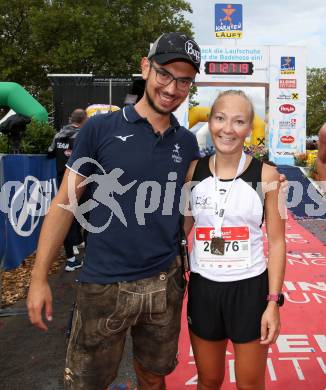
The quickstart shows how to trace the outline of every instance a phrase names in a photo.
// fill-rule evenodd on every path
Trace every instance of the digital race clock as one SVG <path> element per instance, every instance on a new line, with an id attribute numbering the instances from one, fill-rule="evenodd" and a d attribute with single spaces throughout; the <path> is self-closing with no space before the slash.
<path id="1" fill-rule="evenodd" d="M 209 61 L 205 63 L 205 73 L 213 75 L 213 74 L 228 75 L 252 75 L 253 73 L 253 63 L 251 62 L 215 62 L 213 61 L 209 62 Z"/>

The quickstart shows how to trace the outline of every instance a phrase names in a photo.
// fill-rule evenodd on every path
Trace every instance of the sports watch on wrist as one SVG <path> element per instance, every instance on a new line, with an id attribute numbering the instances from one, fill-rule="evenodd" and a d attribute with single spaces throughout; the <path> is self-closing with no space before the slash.
<path id="1" fill-rule="evenodd" d="M 279 307 L 283 306 L 284 302 L 284 297 L 283 293 L 278 293 L 280 294 L 268 294 L 267 297 L 267 301 L 272 301 L 276 302 Z"/>

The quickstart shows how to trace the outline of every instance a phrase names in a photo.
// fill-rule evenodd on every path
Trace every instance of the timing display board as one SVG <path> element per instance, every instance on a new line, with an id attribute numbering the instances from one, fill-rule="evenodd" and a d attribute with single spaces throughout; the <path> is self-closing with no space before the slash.
<path id="1" fill-rule="evenodd" d="M 205 73 L 208 74 L 216 74 L 225 75 L 223 74 L 232 75 L 252 75 L 253 73 L 253 63 L 251 62 L 232 62 L 228 61 L 220 62 L 209 62 L 209 61 L 205 63 Z"/>
<path id="2" fill-rule="evenodd" d="M 268 47 L 263 46 L 257 47 L 234 47 L 212 46 L 201 46 L 201 52 L 202 58 L 200 74 L 196 77 L 196 81 L 201 82 L 222 81 L 220 82 L 230 81 L 267 83 L 269 80 L 269 52 Z"/>

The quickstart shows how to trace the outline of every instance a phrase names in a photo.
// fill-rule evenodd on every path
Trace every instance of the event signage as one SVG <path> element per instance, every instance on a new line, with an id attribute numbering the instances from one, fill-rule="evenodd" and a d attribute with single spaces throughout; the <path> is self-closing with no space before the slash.
<path id="1" fill-rule="evenodd" d="M 242 4 L 217 3 L 219 4 L 215 4 L 215 34 L 216 38 L 221 39 L 237 39 L 242 38 L 243 32 L 243 21 Z"/>
<path id="2" fill-rule="evenodd" d="M 207 46 L 201 46 L 201 56 L 202 58 L 200 74 L 196 78 L 196 82 L 217 81 L 239 81 L 267 83 L 269 81 L 268 68 L 269 58 L 268 47 L 257 46 L 239 47 Z"/>
<path id="3" fill-rule="evenodd" d="M 277 164 L 294 164 L 294 154 L 305 152 L 306 142 L 306 53 L 305 48 L 297 46 L 248 46 L 242 47 L 229 45 L 225 46 L 211 46 L 205 45 L 200 47 L 202 59 L 200 72 L 196 77 L 196 83 L 197 87 L 226 86 L 235 89 L 251 86 L 257 86 L 264 87 L 269 100 L 265 102 L 269 110 L 267 114 L 268 122 L 265 131 L 266 145 L 269 151 L 269 159 Z M 290 126 L 284 126 L 285 122 L 293 119 Z"/>
<path id="4" fill-rule="evenodd" d="M 270 159 L 277 164 L 294 164 L 294 154 L 305 152 L 306 144 L 306 53 L 305 48 L 296 46 L 270 46 L 270 62 L 269 66 L 270 72 L 269 95 L 269 121 L 268 138 Z M 289 127 L 285 124 L 291 121 Z"/>

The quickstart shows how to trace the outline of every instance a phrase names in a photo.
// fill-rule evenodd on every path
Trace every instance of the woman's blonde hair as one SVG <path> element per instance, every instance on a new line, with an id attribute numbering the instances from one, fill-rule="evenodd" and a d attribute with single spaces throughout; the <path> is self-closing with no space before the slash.
<path id="1" fill-rule="evenodd" d="M 209 115 L 209 120 L 210 120 L 216 106 L 222 97 L 227 96 L 240 96 L 247 100 L 248 103 L 250 107 L 250 125 L 252 125 L 254 118 L 255 115 L 254 108 L 253 104 L 250 98 L 241 90 L 225 90 L 227 91 L 220 92 L 213 104 Z"/>

